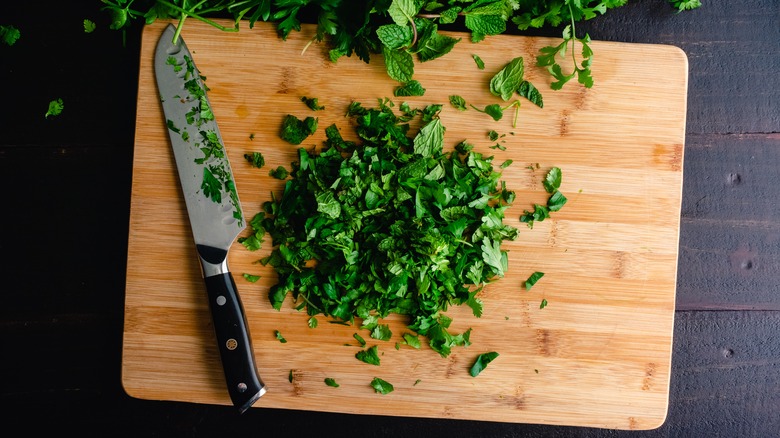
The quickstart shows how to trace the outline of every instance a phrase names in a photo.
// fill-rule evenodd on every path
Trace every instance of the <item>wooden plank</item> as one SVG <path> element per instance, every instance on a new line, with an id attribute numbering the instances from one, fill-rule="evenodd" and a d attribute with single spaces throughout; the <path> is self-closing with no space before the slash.
<path id="1" fill-rule="evenodd" d="M 644 429 L 660 426 L 667 411 L 679 223 L 654 214 L 659 205 L 679 212 L 684 144 L 687 67 L 685 55 L 675 47 L 595 42 L 605 64 L 596 72 L 602 79 L 591 91 L 574 86 L 557 93 L 546 92 L 544 110 L 524 105 L 518 128 L 511 127 L 511 116 L 498 123 L 475 111 L 460 112 L 447 105 L 441 115 L 451 147 L 466 138 L 500 162 L 509 157 L 517 162 L 503 173 L 508 187 L 517 189 L 519 200 L 507 214 L 514 219 L 545 195 L 540 184 L 543 172 L 526 169 L 523 165 L 538 162 L 543 170 L 555 165 L 564 169 L 564 192 L 570 193 L 570 202 L 555 218 L 521 230 L 521 238 L 507 245 L 511 268 L 504 279 L 486 288 L 484 317 L 473 319 L 469 309 L 452 309 L 456 332 L 473 326 L 472 345 L 443 359 L 430 350 L 393 349 L 393 342 L 381 344 L 383 366 L 373 368 L 354 359 L 356 327 L 329 325 L 311 331 L 304 316 L 287 305 L 274 312 L 266 298 L 274 273 L 254 263 L 271 249 L 252 254 L 236 244 L 229 260 L 235 273 L 252 272 L 264 276 L 257 284 L 240 283 L 260 370 L 270 389 L 256 406 L 323 411 Z M 227 400 L 202 287 L 169 150 L 150 64 L 152 50 L 164 23 L 145 29 L 141 60 L 128 261 L 122 384 L 130 395 L 141 398 L 225 404 Z M 394 84 L 386 76 L 381 63 L 364 64 L 356 59 L 326 62 L 326 48 L 315 45 L 300 53 L 314 32 L 310 26 L 281 44 L 269 25 L 227 36 L 193 21 L 183 34 L 209 84 L 211 101 L 236 172 L 236 182 L 249 217 L 282 184 L 242 162 L 245 151 L 262 150 L 269 168 L 294 162 L 296 148 L 279 141 L 277 131 L 283 114 L 310 115 L 298 98 L 317 95 L 332 112 L 318 113 L 321 126 L 344 123 L 343 111 L 353 99 L 369 105 L 379 97 L 391 95 Z M 505 36 L 480 43 L 479 53 L 489 67 L 479 72 L 470 57 L 474 47 L 462 43 L 447 57 L 417 67 L 416 77 L 428 90 L 424 98 L 408 98 L 410 104 L 445 103 L 453 90 L 478 107 L 497 102 L 486 90 L 489 78 L 514 56 L 529 58 L 552 40 Z M 502 356 L 477 381 L 466 372 L 478 353 L 497 350 Z M 508 139 L 505 152 L 489 150 L 485 134 L 491 129 L 519 134 Z M 376 375 L 396 385 L 396 391 L 380 399 L 367 384 Z M 549 273 L 531 294 L 519 292 L 525 278 L 536 269 Z M 540 68 L 528 68 L 526 77 L 545 89 L 548 78 Z M 400 317 L 387 318 L 397 340 L 406 325 Z M 660 95 L 652 84 L 662 71 L 668 88 Z M 342 386 L 337 389 L 324 386 L 323 378 L 334 377 Z M 281 345 L 273 334 L 279 329 L 290 342 Z M 543 296 L 552 304 L 545 310 L 538 309 Z M 315 145 L 324 138 L 321 132 L 309 139 Z M 287 382 L 291 369 L 296 380 Z"/>
<path id="2" fill-rule="evenodd" d="M 678 284 L 678 309 L 690 310 L 699 309 L 723 310 L 732 309 L 780 310 L 780 287 L 777 282 L 777 274 L 780 270 L 780 220 L 777 216 L 780 194 L 776 191 L 777 170 L 780 165 L 780 134 L 755 134 L 751 135 L 689 135 L 686 147 L 686 175 L 698 175 L 684 182 L 680 264 L 697 268 L 681 269 Z"/>

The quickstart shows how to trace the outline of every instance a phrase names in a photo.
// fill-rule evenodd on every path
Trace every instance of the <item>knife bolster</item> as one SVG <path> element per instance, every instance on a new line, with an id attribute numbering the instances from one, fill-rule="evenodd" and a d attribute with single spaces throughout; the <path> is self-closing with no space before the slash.
<path id="1" fill-rule="evenodd" d="M 227 264 L 227 251 L 205 245 L 196 245 L 199 256 L 202 269 L 203 278 L 224 274 L 229 272 Z"/>

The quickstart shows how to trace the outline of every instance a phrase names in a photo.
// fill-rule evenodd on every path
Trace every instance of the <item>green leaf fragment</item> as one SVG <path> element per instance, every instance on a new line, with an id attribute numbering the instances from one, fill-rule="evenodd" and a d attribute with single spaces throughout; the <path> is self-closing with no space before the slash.
<path id="1" fill-rule="evenodd" d="M 543 272 L 539 272 L 537 271 L 530 275 L 528 279 L 525 282 L 525 286 L 526 290 L 530 290 L 545 274 Z"/>
<path id="2" fill-rule="evenodd" d="M 64 108 L 63 100 L 60 98 L 55 100 L 50 101 L 47 112 L 46 111 L 45 118 L 47 118 L 50 116 L 57 116 L 61 114 Z"/>
<path id="3" fill-rule="evenodd" d="M 371 382 L 371 387 L 374 389 L 376 393 L 383 394 L 388 394 L 394 390 L 394 386 L 388 382 L 375 376 Z"/>
<path id="4" fill-rule="evenodd" d="M 469 372 L 472 377 L 475 377 L 481 373 L 487 366 L 491 362 L 499 356 L 498 352 L 487 352 L 479 355 L 476 359 Z"/>
<path id="5" fill-rule="evenodd" d="M 327 386 L 338 388 L 340 386 L 336 381 L 335 379 L 331 378 L 326 378 L 325 377 L 324 382 Z"/>

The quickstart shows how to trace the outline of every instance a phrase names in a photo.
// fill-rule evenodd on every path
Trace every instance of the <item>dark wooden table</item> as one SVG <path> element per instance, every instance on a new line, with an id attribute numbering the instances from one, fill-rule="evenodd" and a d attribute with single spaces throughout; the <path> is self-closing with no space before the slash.
<path id="1" fill-rule="evenodd" d="M 681 47 L 689 56 L 690 74 L 677 303 L 668 421 L 657 430 L 640 432 L 467 421 L 345 415 L 256 408 L 239 417 L 230 407 L 131 399 L 123 392 L 120 379 L 124 289 L 137 84 L 140 22 L 127 32 L 124 47 L 121 33 L 107 29 L 109 21 L 99 2 L 5 2 L 0 9 L 0 24 L 14 24 L 23 34 L 15 46 L 0 45 L 0 184 L 5 190 L 0 231 L 0 386 L 1 422 L 3 430 L 22 430 L 25 437 L 66 433 L 90 436 L 350 436 L 502 437 L 519 436 L 602 437 L 611 436 L 780 437 L 780 141 L 780 0 L 710 1 L 696 11 L 675 14 L 663 0 L 631 0 L 629 4 L 579 26 L 597 40 L 670 44 Z M 66 110 L 58 117 L 44 118 L 49 100 L 63 98 Z M 86 17 L 98 23 L 98 31 L 85 35 L 81 23 Z M 560 29 L 543 29 L 533 34 L 557 36 Z M 659 215 L 677 216 L 677 211 L 658 211 Z"/>

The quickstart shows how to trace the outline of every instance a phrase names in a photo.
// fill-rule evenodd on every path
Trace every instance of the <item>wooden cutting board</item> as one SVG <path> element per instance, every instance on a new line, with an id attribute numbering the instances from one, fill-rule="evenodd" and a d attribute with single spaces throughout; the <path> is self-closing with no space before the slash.
<path id="1" fill-rule="evenodd" d="M 254 406 L 335 412 L 635 429 L 653 429 L 665 421 L 669 392 L 686 114 L 687 58 L 681 50 L 670 46 L 593 42 L 595 86 L 590 90 L 572 82 L 559 91 L 549 89 L 550 76 L 533 62 L 539 48 L 560 40 L 502 35 L 474 44 L 465 33 L 452 52 L 434 61 L 416 64 L 415 76 L 427 90 L 424 97 L 392 98 L 396 83 L 387 77 L 379 55 L 369 65 L 353 57 L 330 63 L 325 44 L 308 44 L 315 32 L 309 25 L 282 42 L 269 24 L 261 23 L 236 33 L 224 33 L 191 19 L 182 33 L 210 87 L 210 99 L 228 150 L 245 214 L 251 218 L 283 183 L 269 176 L 268 170 L 295 161 L 297 147 L 279 140 L 278 132 L 283 115 L 318 116 L 321 129 L 302 146 L 322 145 L 325 127 L 335 122 L 349 138 L 350 126 L 344 112 L 352 100 L 371 108 L 384 96 L 417 107 L 444 103 L 445 149 L 467 139 L 497 164 L 513 159 L 502 178 L 518 196 L 505 221 L 521 230 L 518 239 L 502 246 L 510 253 L 508 275 L 483 290 L 484 315 L 477 319 L 466 306 L 449 311 L 456 333 L 472 327 L 471 346 L 456 349 L 445 359 L 429 348 L 395 347 L 407 323 L 400 317 L 387 318 L 394 335 L 390 341 L 375 341 L 357 326 L 332 325 L 320 316 L 318 328 L 308 328 L 306 315 L 288 302 L 277 312 L 266 297 L 276 278 L 272 269 L 256 262 L 271 251 L 270 242 L 254 253 L 235 243 L 229 257 L 247 315 L 258 367 L 269 391 Z M 126 393 L 137 398 L 229 405 L 203 285 L 153 76 L 153 50 L 166 23 L 159 22 L 144 29 L 141 54 L 128 253 L 122 380 Z M 511 113 L 498 122 L 475 110 L 458 111 L 448 103 L 448 95 L 457 94 L 478 107 L 501 102 L 488 92 L 488 80 L 512 58 L 525 57 L 526 77 L 544 93 L 544 109 L 524 101 L 514 128 Z M 541 180 L 553 165 L 563 169 L 562 191 L 570 200 L 563 209 L 530 229 L 518 220 L 523 211 L 546 199 Z M 374 366 L 356 360 L 356 332 L 380 348 L 381 366 Z M 500 354 L 477 378 L 467 372 L 478 354 L 492 351 Z M 267 160 L 265 169 L 251 168 L 242 154 L 261 151 Z M 394 384 L 394 393 L 376 394 L 369 384 L 374 376 Z M 489 130 L 504 134 L 505 151 L 490 148 Z M 300 100 L 302 96 L 316 97 L 327 109 L 313 113 Z M 525 279 L 536 270 L 546 274 L 529 292 L 523 288 Z M 244 272 L 263 276 L 256 284 L 240 278 Z M 480 55 L 487 67 L 478 70 L 471 54 Z M 341 384 L 337 389 L 323 383 L 328 376 Z M 276 339 L 278 329 L 288 342 Z"/>

